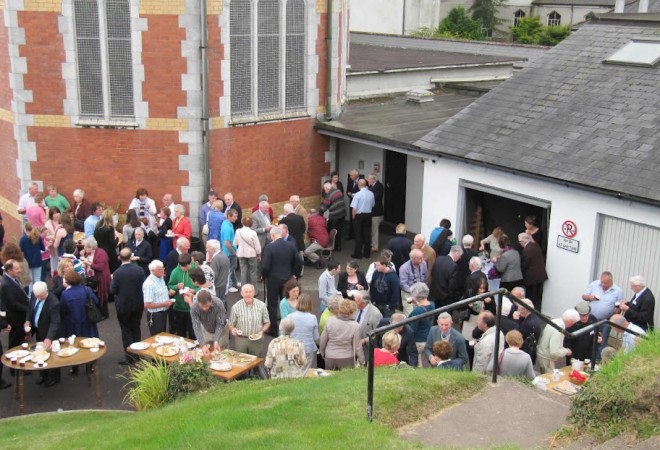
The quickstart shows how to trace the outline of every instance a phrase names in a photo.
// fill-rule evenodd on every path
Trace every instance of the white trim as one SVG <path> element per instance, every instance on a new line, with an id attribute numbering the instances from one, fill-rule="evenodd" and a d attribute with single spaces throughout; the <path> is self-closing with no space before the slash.
<path id="1" fill-rule="evenodd" d="M 492 187 L 487 185 L 485 185 L 462 179 L 459 179 L 459 188 L 467 188 L 502 197 L 529 204 L 546 209 L 551 207 L 551 201 L 529 196 L 515 192 Z"/>

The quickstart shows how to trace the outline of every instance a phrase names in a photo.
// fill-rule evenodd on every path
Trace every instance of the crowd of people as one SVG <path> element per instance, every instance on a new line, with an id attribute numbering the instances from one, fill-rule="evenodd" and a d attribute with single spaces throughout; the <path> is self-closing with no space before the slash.
<path id="1" fill-rule="evenodd" d="M 363 272 L 360 261 L 378 251 L 378 225 L 382 219 L 382 186 L 375 173 L 361 179 L 357 171 L 351 171 L 346 192 L 336 172 L 324 183 L 321 205 L 306 211 L 297 195 L 292 195 L 277 218 L 264 194 L 248 215 L 228 192 L 222 199 L 211 189 L 199 217 L 204 252 L 191 248 L 192 226 L 183 206 L 175 203 L 172 194 L 164 194 L 159 209 L 145 188 L 138 188 L 126 214 L 126 224 L 118 231 L 113 209 L 86 200 L 84 190 L 75 190 L 72 205 L 50 184 L 46 196 L 33 183 L 19 202 L 19 213 L 24 216 L 24 233 L 18 244 L 6 243 L 0 255 L 4 271 L 0 289 L 0 328 L 8 330 L 9 347 L 15 347 L 34 334 L 47 350 L 60 335 L 98 336 L 98 328 L 86 317 L 85 304 L 93 302 L 107 319 L 109 302 L 115 302 L 123 349 L 142 339 L 140 325 L 145 312 L 151 336 L 166 331 L 198 341 L 206 354 L 228 347 L 230 334 L 237 351 L 260 356 L 268 333 L 274 338 L 268 347 L 265 365 L 273 378 L 302 377 L 312 365 L 334 370 L 366 364 L 369 331 L 385 324 L 394 324 L 487 291 L 489 274 L 483 272 L 484 259 L 478 254 L 473 236 L 465 234 L 459 246 L 452 238 L 451 223 L 445 218 L 427 239 L 422 233 L 409 240 L 405 224 L 396 226 L 396 235 Z M 565 340 L 559 330 L 543 325 L 532 309 L 540 304 L 542 282 L 547 279 L 540 244 L 542 237 L 533 217 L 528 217 L 518 239 L 522 252 L 513 249 L 510 240 L 498 227 L 478 245 L 488 253 L 501 282 L 522 304 L 503 299 L 499 349 L 495 349 L 496 300 L 490 297 L 464 308 L 397 327 L 383 336 L 373 360 L 378 365 L 405 363 L 411 366 L 486 372 L 496 370 L 505 375 L 534 376 L 533 365 L 542 373 L 553 369 L 557 360 L 572 356 L 584 359 L 591 354 L 593 338 Z M 630 280 L 635 297 L 627 303 L 607 271 L 587 288 L 580 303 L 554 321 L 557 327 L 572 331 L 604 318 L 640 334 L 653 327 L 654 297 L 640 276 Z M 325 268 L 318 280 L 320 319 L 313 314 L 313 301 L 298 283 L 306 265 Z M 343 240 L 355 239 L 353 253 L 344 271 L 335 260 L 320 257 L 323 251 L 341 250 Z M 61 379 L 57 371 L 42 371 L 43 384 L 50 387 Z M 605 355 L 610 329 L 603 329 L 598 353 Z M 227 293 L 240 291 L 240 300 L 228 309 Z M 471 335 L 463 335 L 463 323 L 475 321 Z M 119 364 L 135 364 L 135 357 L 127 352 Z M 265 301 L 257 299 L 260 282 L 266 284 Z M 350 206 L 347 237 L 343 229 L 347 202 Z M 624 352 L 633 347 L 636 339 L 625 336 Z M 0 389 L 9 386 L 0 373 Z M 499 358 L 494 369 L 494 350 Z"/>

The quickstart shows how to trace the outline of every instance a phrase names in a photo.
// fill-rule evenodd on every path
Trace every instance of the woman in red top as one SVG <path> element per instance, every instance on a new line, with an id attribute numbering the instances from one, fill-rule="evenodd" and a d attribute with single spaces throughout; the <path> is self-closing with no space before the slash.
<path id="1" fill-rule="evenodd" d="M 177 248 L 177 244 L 178 238 L 183 237 L 187 238 L 190 241 L 192 233 L 192 227 L 189 219 L 184 216 L 185 212 L 185 209 L 183 205 L 177 204 L 174 208 L 175 219 L 173 219 L 172 226 L 173 248 Z"/>
<path id="2" fill-rule="evenodd" d="M 401 341 L 401 337 L 399 333 L 393 330 L 392 330 L 384 334 L 382 341 L 383 348 L 376 348 L 374 352 L 374 363 L 375 367 L 386 365 L 395 365 L 399 363 L 397 356 Z"/>

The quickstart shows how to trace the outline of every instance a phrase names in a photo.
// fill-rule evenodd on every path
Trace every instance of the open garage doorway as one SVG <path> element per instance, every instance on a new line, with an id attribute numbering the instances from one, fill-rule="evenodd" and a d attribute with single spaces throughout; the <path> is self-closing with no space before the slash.
<path id="1" fill-rule="evenodd" d="M 496 191 L 488 188 L 480 189 L 478 185 L 464 185 L 464 208 L 463 223 L 461 229 L 475 238 L 475 243 L 488 236 L 495 227 L 501 227 L 510 238 L 518 250 L 520 250 L 517 239 L 518 233 L 525 231 L 524 220 L 526 216 L 535 216 L 538 226 L 542 233 L 542 242 L 539 243 L 545 257 L 548 241 L 548 227 L 550 211 L 550 204 L 541 200 L 528 198 L 514 193 Z M 456 238 L 460 243 L 460 235 Z"/>

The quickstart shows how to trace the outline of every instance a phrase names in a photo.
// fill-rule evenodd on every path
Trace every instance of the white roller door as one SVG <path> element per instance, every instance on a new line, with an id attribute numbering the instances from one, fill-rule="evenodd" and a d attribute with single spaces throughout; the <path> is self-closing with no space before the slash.
<path id="1" fill-rule="evenodd" d="M 628 281 L 632 275 L 641 275 L 646 279 L 647 287 L 651 289 L 656 299 L 654 322 L 656 327 L 660 326 L 660 309 L 657 304 L 660 299 L 660 229 L 646 225 L 604 215 L 599 215 L 599 226 L 600 230 L 594 279 L 597 279 L 602 271 L 611 271 L 615 281 L 624 291 L 624 298 L 629 299 L 632 295 Z"/>

